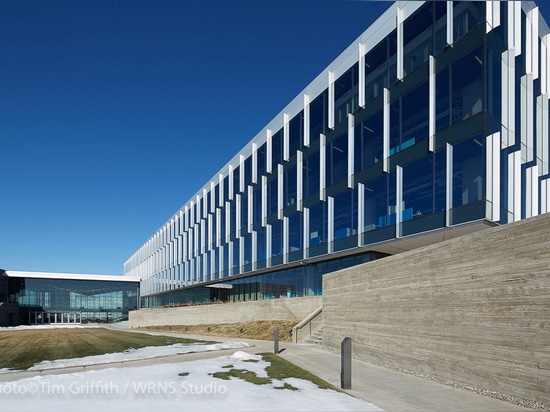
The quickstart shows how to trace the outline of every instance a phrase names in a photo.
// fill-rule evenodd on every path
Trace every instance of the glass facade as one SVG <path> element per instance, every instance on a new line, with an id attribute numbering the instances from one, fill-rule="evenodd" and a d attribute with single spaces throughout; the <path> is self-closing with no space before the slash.
<path id="1" fill-rule="evenodd" d="M 139 301 L 139 282 L 123 278 L 119 281 L 107 280 L 91 280 L 82 278 L 68 279 L 21 277 L 13 277 L 7 276 L 7 282 L 8 286 L 7 301 L 11 303 L 18 303 L 20 311 L 20 320 L 22 324 L 63 323 L 111 323 L 128 319 L 128 311 L 138 309 Z"/>
<path id="2" fill-rule="evenodd" d="M 436 2 L 395 2 L 388 11 L 396 17 L 370 27 L 310 85 L 190 200 L 125 262 L 125 275 L 141 279 L 142 306 L 149 307 L 226 300 L 264 299 L 322 294 L 321 274 L 374 258 L 377 245 L 436 231 L 448 231 L 473 222 L 484 222 L 488 225 L 503 224 L 548 211 L 549 186 L 548 88 L 548 26 L 531 2 Z"/>

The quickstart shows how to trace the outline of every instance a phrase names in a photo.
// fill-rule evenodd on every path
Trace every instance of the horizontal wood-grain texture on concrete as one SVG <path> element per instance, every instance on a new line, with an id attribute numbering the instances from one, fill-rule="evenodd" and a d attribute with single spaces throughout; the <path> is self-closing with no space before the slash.
<path id="1" fill-rule="evenodd" d="M 301 320 L 322 304 L 322 296 L 314 297 L 288 298 L 228 303 L 163 308 L 143 309 L 129 313 L 129 326 L 136 327 L 176 325 L 220 324 L 246 322 L 265 320 Z"/>
<path id="2" fill-rule="evenodd" d="M 518 222 L 489 229 L 325 275 L 323 281 L 323 344 L 338 349 L 344 337 L 351 337 L 354 356 L 375 362 L 451 380 L 548 404 L 550 397 L 550 213 Z"/>

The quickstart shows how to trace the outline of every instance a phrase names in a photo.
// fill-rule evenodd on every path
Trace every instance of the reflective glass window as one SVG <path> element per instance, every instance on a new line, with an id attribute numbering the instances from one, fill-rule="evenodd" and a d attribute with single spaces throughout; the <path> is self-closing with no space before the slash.
<path id="1" fill-rule="evenodd" d="M 349 189 L 333 197 L 334 199 L 334 240 L 345 238 L 356 234 L 357 222 L 357 200 L 356 191 L 352 189 Z"/>
<path id="2" fill-rule="evenodd" d="M 382 41 L 366 54 L 365 59 L 365 79 L 366 101 L 367 103 L 382 93 L 384 88 L 388 87 L 395 83 L 397 79 L 397 67 L 396 63 L 397 47 L 397 34 L 395 29 L 391 34 Z"/>
<path id="3" fill-rule="evenodd" d="M 450 126 L 450 71 L 449 67 L 447 67 L 436 74 L 436 131 L 438 132 L 445 129 Z"/>
<path id="4" fill-rule="evenodd" d="M 364 188 L 364 227 L 363 229 L 365 232 L 379 228 L 387 225 L 387 217 L 390 205 L 389 206 L 388 183 L 388 175 L 384 174 L 377 178 L 365 183 Z"/>
<path id="5" fill-rule="evenodd" d="M 354 155 L 355 157 L 354 162 L 355 172 L 359 171 L 381 160 L 383 155 L 383 111 L 379 111 L 367 119 L 354 127 L 355 146 Z"/>
<path id="6" fill-rule="evenodd" d="M 231 275 L 235 275 L 240 273 L 240 264 L 241 266 L 240 257 L 240 243 L 239 239 L 235 239 L 233 242 L 233 253 L 232 270 Z"/>
<path id="7" fill-rule="evenodd" d="M 242 263 L 244 272 L 247 272 L 252 270 L 252 234 L 250 233 L 245 233 L 243 236 L 243 246 L 244 262 Z"/>
<path id="8" fill-rule="evenodd" d="M 250 156 L 245 159 L 244 165 L 244 169 L 245 187 L 252 184 L 252 156 Z"/>
<path id="9" fill-rule="evenodd" d="M 254 186 L 253 193 L 253 212 L 252 221 L 255 222 L 260 222 L 262 217 L 262 208 L 261 210 L 262 202 L 262 194 L 261 185 L 259 184 Z"/>
<path id="10" fill-rule="evenodd" d="M 348 137 L 346 133 L 330 142 L 327 146 L 327 177 L 326 175 L 328 186 L 346 178 L 347 178 L 348 144 Z"/>
<path id="11" fill-rule="evenodd" d="M 325 132 L 328 128 L 328 94 L 327 90 L 325 90 L 310 103 L 310 126 L 309 124 L 310 132 L 310 140 L 313 141 L 318 140 L 320 134 Z"/>
<path id="12" fill-rule="evenodd" d="M 423 6 L 418 9 L 415 13 L 404 22 L 403 32 L 404 54 L 404 63 L 403 67 L 405 75 L 413 71 L 423 63 L 428 61 L 430 55 L 433 55 L 433 29 L 434 7 L 433 2 L 426 2 Z"/>
<path id="13" fill-rule="evenodd" d="M 304 119 L 304 115 L 303 110 L 290 120 L 289 125 L 289 153 L 292 157 L 303 145 L 303 133 L 304 127 L 303 123 Z"/>
<path id="14" fill-rule="evenodd" d="M 284 145 L 283 140 L 284 136 L 283 131 L 282 129 L 272 135 L 272 170 L 276 170 L 276 164 L 282 164 L 283 160 L 283 155 Z"/>
<path id="15" fill-rule="evenodd" d="M 239 193 L 240 189 L 240 166 L 237 166 L 233 171 L 233 195 Z"/>
<path id="16" fill-rule="evenodd" d="M 303 250 L 303 217 L 302 213 L 298 212 L 293 214 L 289 218 L 289 249 L 290 255 L 298 251 Z"/>
<path id="17" fill-rule="evenodd" d="M 286 207 L 295 203 L 297 194 L 297 183 L 296 164 L 292 165 L 285 165 L 283 177 L 284 177 L 283 192 L 283 207 Z"/>
<path id="18" fill-rule="evenodd" d="M 429 89 L 428 82 L 426 81 L 413 89 L 391 103 L 390 110 L 390 155 L 405 149 L 428 137 L 429 110 Z"/>
<path id="19" fill-rule="evenodd" d="M 347 114 L 355 112 L 358 106 L 358 65 L 357 63 L 349 69 L 349 70 L 336 80 L 334 85 L 335 105 L 335 122 L 337 124 L 347 119 Z"/>
<path id="20" fill-rule="evenodd" d="M 260 227 L 257 231 L 257 241 L 256 245 L 257 249 L 257 268 L 260 269 L 266 267 L 266 231 L 265 227 Z"/>
<path id="21" fill-rule="evenodd" d="M 434 171 L 434 156 L 431 154 L 427 156 L 403 167 L 403 203 L 402 208 L 403 212 L 402 221 L 420 217 L 433 213 L 435 205 Z"/>
<path id="22" fill-rule="evenodd" d="M 277 220 L 271 225 L 272 231 L 272 246 L 271 250 L 272 254 L 272 258 L 279 256 L 282 256 L 283 252 L 283 224 L 282 220 Z M 275 261 L 272 260 L 272 264 L 282 263 L 282 260 L 280 261 L 277 260 Z"/>
<path id="23" fill-rule="evenodd" d="M 265 143 L 257 149 L 257 171 L 258 181 L 261 181 L 260 176 L 265 175 L 266 175 L 266 159 L 267 147 L 267 143 Z"/>
<path id="24" fill-rule="evenodd" d="M 319 150 L 316 150 L 304 157 L 303 162 L 304 173 L 303 174 L 303 190 L 304 196 L 307 196 L 315 194 L 319 192 L 320 178 L 320 154 Z"/>
<path id="25" fill-rule="evenodd" d="M 267 195 L 267 213 L 268 215 L 272 214 L 277 213 L 278 209 L 278 180 L 276 174 L 272 174 L 268 180 Z"/>
<path id="26" fill-rule="evenodd" d="M 481 134 L 453 146 L 453 207 L 460 206 L 482 200 L 484 197 L 484 180 L 485 170 L 484 151 Z"/>
<path id="27" fill-rule="evenodd" d="M 483 110 L 483 95 L 484 91 L 483 82 L 483 48 L 480 46 L 469 53 L 451 65 L 451 80 L 452 94 L 451 98 L 452 122 L 454 124 L 473 116 Z"/>
<path id="28" fill-rule="evenodd" d="M 454 39 L 455 41 L 466 34 L 483 21 L 485 21 L 485 1 L 453 1 L 453 17 Z"/>
<path id="29" fill-rule="evenodd" d="M 248 223 L 248 192 L 246 189 L 241 195 L 241 208 L 240 223 L 242 231 L 246 230 Z"/>
<path id="30" fill-rule="evenodd" d="M 309 246 L 314 246 L 323 243 L 327 242 L 327 211 L 326 202 L 319 202 L 311 207 L 309 210 Z"/>

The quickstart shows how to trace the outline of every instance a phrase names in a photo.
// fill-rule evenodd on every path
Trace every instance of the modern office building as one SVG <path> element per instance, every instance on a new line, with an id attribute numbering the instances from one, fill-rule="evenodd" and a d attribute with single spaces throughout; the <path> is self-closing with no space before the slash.
<path id="1" fill-rule="evenodd" d="M 430 2 L 402 1 L 394 3 L 322 72 L 177 211 L 125 262 L 125 276 L 141 280 L 141 306 L 151 307 L 233 300 L 249 300 L 322 294 L 322 274 L 492 226 L 504 224 L 548 212 L 550 207 L 549 166 L 549 28 L 534 2 L 436 1 Z"/>
<path id="2" fill-rule="evenodd" d="M 39 272 L 17 272 L 0 270 L 0 326 L 15 326 L 21 324 L 59 324 L 110 323 L 128 319 L 128 311 L 139 309 L 139 280 L 120 276 L 45 273 Z"/>

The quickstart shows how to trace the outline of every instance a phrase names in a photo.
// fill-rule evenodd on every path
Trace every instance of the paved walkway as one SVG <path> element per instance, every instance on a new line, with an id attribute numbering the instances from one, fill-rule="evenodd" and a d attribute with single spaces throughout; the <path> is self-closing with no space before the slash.
<path id="1" fill-rule="evenodd" d="M 421 378 L 405 374 L 357 360 L 352 360 L 352 389 L 346 390 L 348 394 L 376 405 L 389 412 L 428 411 L 441 412 L 452 411 L 485 412 L 533 411 L 509 403 Z M 279 347 L 281 357 L 340 388 L 340 355 L 323 349 L 319 345 L 307 344 L 295 344 L 280 342 Z M 41 372 L 41 374 L 58 374 L 80 372 L 87 370 L 118 367 L 142 366 L 160 363 L 170 363 L 204 359 L 221 356 L 219 351 L 188 354 L 120 363 L 93 366 L 68 368 Z M 243 339 L 234 339 L 191 335 L 167 334 L 167 335 L 209 340 L 238 341 L 244 340 L 255 345 L 251 348 L 239 349 L 250 353 L 273 352 L 274 342 Z M 0 381 L 11 381 L 37 375 L 37 372 L 15 372 L 0 375 Z M 132 332 L 139 332 L 136 330 L 128 330 Z"/>

